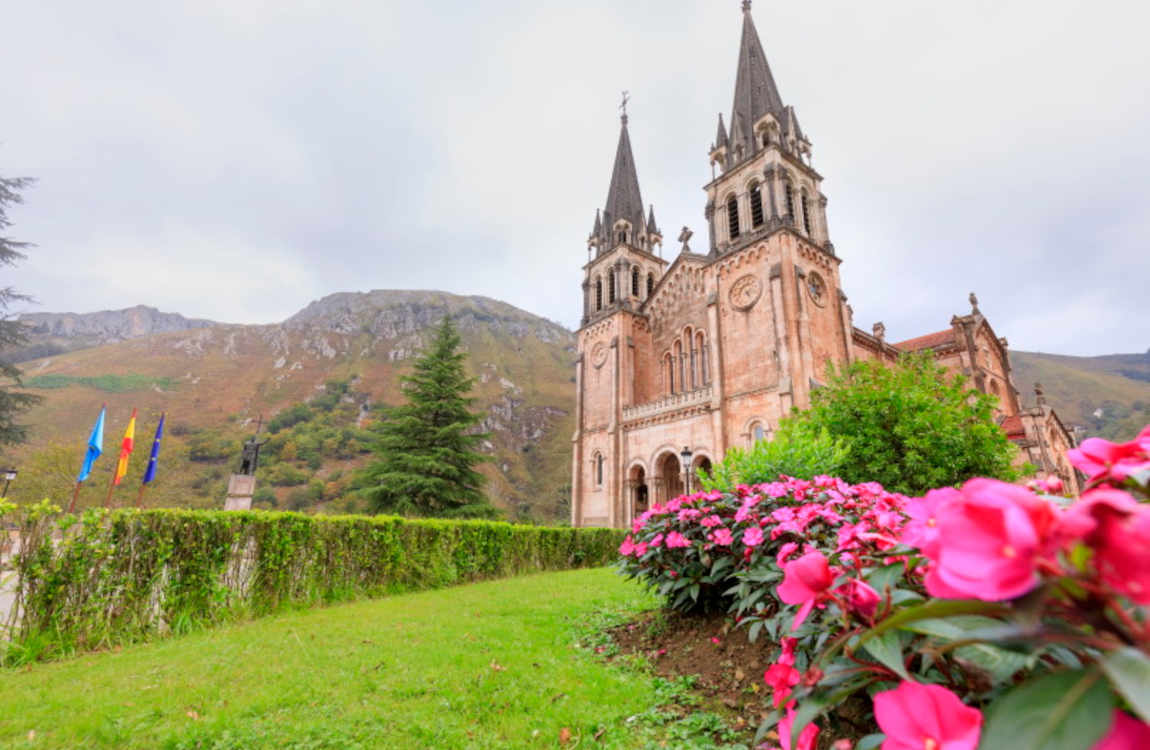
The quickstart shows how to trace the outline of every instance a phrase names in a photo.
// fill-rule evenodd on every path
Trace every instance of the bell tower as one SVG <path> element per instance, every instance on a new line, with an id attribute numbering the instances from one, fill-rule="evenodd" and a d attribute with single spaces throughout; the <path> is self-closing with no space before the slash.
<path id="1" fill-rule="evenodd" d="M 729 124 L 719 115 L 718 131 L 709 153 L 714 179 L 707 187 L 706 215 L 710 231 L 710 252 L 713 257 L 728 254 L 783 226 L 792 228 L 809 241 L 833 253 L 825 218 L 826 197 L 821 192 L 821 176 L 811 166 L 811 143 L 801 129 L 794 107 L 783 103 L 751 14 L 751 0 L 742 0 L 743 21 L 734 99 Z"/>
<path id="2" fill-rule="evenodd" d="M 588 261 L 584 267 L 582 319 L 577 336 L 576 386 L 577 398 L 576 431 L 573 438 L 572 525 L 617 525 L 623 517 L 622 409 L 634 400 L 635 342 L 646 324 L 642 308 L 656 288 L 667 264 L 657 253 L 663 242 L 652 207 L 643 204 L 628 127 L 627 96 L 624 92 L 619 138 L 605 205 L 595 213 L 593 228 L 587 240 Z"/>

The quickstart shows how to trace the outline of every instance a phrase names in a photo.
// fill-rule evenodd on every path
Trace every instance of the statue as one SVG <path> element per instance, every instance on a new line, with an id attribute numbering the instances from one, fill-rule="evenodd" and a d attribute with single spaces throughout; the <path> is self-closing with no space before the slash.
<path id="1" fill-rule="evenodd" d="M 259 452 L 261 447 L 266 444 L 269 440 L 259 441 L 258 437 L 262 429 L 262 413 L 258 418 L 256 434 L 243 443 L 240 468 L 238 474 L 246 476 L 254 476 L 258 466 Z"/>
<path id="2" fill-rule="evenodd" d="M 972 309 L 972 314 L 981 314 L 978 305 L 978 299 L 975 293 L 971 292 L 969 296 L 969 301 L 971 305 Z"/>

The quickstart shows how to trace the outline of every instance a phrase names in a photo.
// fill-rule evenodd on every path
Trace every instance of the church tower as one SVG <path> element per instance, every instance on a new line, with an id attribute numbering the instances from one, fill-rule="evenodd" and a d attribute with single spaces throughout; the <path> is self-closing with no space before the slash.
<path id="1" fill-rule="evenodd" d="M 619 138 L 607 196 L 603 209 L 596 211 L 593 227 L 587 241 L 589 260 L 584 267 L 582 324 L 578 334 L 578 357 L 576 367 L 577 411 L 572 483 L 573 496 L 584 500 L 573 504 L 573 525 L 617 525 L 623 515 L 617 499 L 622 492 L 621 443 L 621 408 L 633 400 L 633 353 L 627 343 L 633 342 L 634 327 L 643 325 L 640 309 L 661 278 L 666 264 L 654 251 L 663 244 L 652 206 L 644 207 L 629 132 L 625 95 Z"/>

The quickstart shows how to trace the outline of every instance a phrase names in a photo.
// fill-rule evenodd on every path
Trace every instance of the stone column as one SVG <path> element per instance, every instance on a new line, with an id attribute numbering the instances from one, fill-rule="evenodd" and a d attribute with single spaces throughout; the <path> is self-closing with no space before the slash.
<path id="1" fill-rule="evenodd" d="M 765 182 L 768 188 L 769 208 L 769 220 L 777 220 L 780 214 L 778 207 L 776 194 L 777 190 L 778 170 L 772 165 L 768 165 L 764 171 Z"/>
<path id="2" fill-rule="evenodd" d="M 709 226 L 709 231 L 710 253 L 715 254 L 717 249 L 716 234 L 716 230 L 714 221 L 715 205 L 713 201 L 707 203 L 705 210 L 705 217 Z"/>
<path id="3" fill-rule="evenodd" d="M 591 294 L 590 289 L 590 282 L 589 278 L 584 280 L 582 285 L 583 293 L 583 319 L 585 323 L 590 318 L 590 312 L 591 302 L 590 298 Z"/>

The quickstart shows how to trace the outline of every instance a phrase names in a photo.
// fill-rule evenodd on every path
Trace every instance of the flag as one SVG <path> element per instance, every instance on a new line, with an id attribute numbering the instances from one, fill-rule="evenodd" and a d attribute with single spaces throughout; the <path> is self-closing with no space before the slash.
<path id="1" fill-rule="evenodd" d="M 137 410 L 133 409 L 122 443 L 120 455 L 113 481 L 113 486 L 118 486 L 128 470 L 129 459 L 134 446 L 134 438 Z"/>
<path id="2" fill-rule="evenodd" d="M 155 435 L 150 458 L 142 483 L 146 485 L 155 479 L 157 469 L 158 459 L 163 431 L 165 415 L 161 413 L 161 418 L 158 424 Z"/>
<path id="3" fill-rule="evenodd" d="M 95 423 L 87 445 L 87 449 L 80 473 L 77 477 L 77 482 L 83 482 L 89 478 L 94 462 L 102 453 L 102 448 L 106 411 L 106 405 L 103 405 Z"/>

